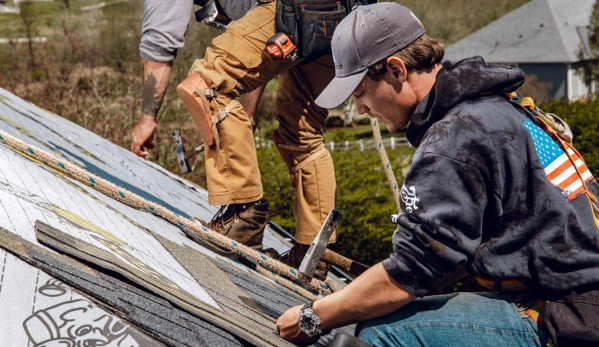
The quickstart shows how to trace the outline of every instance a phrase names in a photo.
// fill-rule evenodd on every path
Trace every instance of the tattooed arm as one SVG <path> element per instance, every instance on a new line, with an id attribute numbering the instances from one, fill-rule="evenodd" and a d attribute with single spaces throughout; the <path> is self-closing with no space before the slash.
<path id="1" fill-rule="evenodd" d="M 131 151 L 141 157 L 147 159 L 149 154 L 148 150 L 154 148 L 154 136 L 157 126 L 157 121 L 156 117 L 162 103 L 168 83 L 172 67 L 172 62 L 156 62 L 147 60 L 142 58 L 141 62 L 143 70 L 142 81 L 142 114 L 131 134 L 132 138 Z"/>

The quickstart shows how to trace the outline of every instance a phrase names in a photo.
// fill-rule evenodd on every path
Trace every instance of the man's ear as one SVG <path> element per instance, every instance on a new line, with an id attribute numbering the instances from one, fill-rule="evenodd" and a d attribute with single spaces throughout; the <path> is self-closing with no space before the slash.
<path id="1" fill-rule="evenodd" d="M 399 83 L 404 83 L 407 79 L 407 68 L 404 62 L 400 58 L 392 56 L 387 59 L 387 66 L 388 70 L 393 76 L 393 77 L 397 79 Z"/>

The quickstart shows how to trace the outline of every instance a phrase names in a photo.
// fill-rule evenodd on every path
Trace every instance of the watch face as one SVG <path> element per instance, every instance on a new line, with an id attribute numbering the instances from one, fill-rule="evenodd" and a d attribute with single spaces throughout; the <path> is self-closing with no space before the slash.
<path id="1" fill-rule="evenodd" d="M 312 317 L 308 315 L 306 315 L 302 321 L 303 328 L 308 331 L 312 331 L 315 330 L 316 326 L 314 321 Z"/>
<path id="2" fill-rule="evenodd" d="M 305 307 L 300 311 L 299 324 L 302 331 L 311 337 L 317 335 L 321 333 L 320 326 L 321 323 L 319 317 L 312 311 L 310 307 Z"/>

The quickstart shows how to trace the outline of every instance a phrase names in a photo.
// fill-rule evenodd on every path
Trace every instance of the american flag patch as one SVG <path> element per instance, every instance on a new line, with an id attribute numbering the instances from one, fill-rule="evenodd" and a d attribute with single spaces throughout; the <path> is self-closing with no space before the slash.
<path id="1" fill-rule="evenodd" d="M 536 149 L 537 154 L 544 170 L 548 178 L 554 186 L 559 187 L 569 202 L 585 192 L 585 187 L 583 183 L 594 179 L 581 157 L 573 150 L 569 144 L 565 143 L 566 151 L 541 128 L 531 120 L 527 118 L 523 125 L 524 129 L 531 135 Z"/>

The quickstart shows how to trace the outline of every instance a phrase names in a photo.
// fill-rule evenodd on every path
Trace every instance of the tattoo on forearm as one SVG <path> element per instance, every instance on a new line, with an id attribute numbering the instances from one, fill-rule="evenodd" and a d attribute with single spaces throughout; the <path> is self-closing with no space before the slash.
<path id="1" fill-rule="evenodd" d="M 142 90 L 142 113 L 147 115 L 151 115 L 156 117 L 161 104 L 161 100 L 157 100 L 161 97 L 158 96 L 157 86 L 158 82 L 153 73 L 151 71 L 148 75 L 147 81 L 145 80 L 143 81 Z"/>

